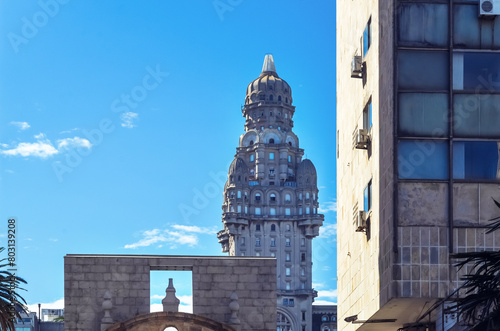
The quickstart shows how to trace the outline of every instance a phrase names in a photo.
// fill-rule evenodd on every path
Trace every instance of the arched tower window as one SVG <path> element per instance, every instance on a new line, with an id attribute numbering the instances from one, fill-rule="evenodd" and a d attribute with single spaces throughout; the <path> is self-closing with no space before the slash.
<path id="1" fill-rule="evenodd" d="M 270 144 L 274 144 L 275 142 L 275 141 L 272 137 L 269 141 Z"/>
<path id="2" fill-rule="evenodd" d="M 291 195 L 287 193 L 285 196 L 285 202 L 290 202 L 291 200 Z"/>
<path id="3" fill-rule="evenodd" d="M 278 101 L 282 101 L 282 100 L 281 96 L 278 96 Z"/>
<path id="4" fill-rule="evenodd" d="M 291 331 L 292 329 L 292 325 L 290 320 L 283 314 L 279 312 L 277 314 L 277 331 Z"/>
<path id="5" fill-rule="evenodd" d="M 276 231 L 276 226 L 277 225 L 273 224 L 271 226 L 271 231 Z"/>
<path id="6" fill-rule="evenodd" d="M 271 195 L 270 193 L 270 200 L 271 202 L 275 202 L 276 200 L 276 196 L 273 192 Z"/>
<path id="7" fill-rule="evenodd" d="M 253 145 L 254 143 L 254 141 L 252 140 L 250 140 L 249 145 Z"/>
<path id="8" fill-rule="evenodd" d="M 255 201 L 260 201 L 261 199 L 261 194 L 260 193 L 256 193 L 255 197 Z"/>
<path id="9" fill-rule="evenodd" d="M 270 95 L 269 98 L 270 101 L 273 101 L 273 95 Z"/>

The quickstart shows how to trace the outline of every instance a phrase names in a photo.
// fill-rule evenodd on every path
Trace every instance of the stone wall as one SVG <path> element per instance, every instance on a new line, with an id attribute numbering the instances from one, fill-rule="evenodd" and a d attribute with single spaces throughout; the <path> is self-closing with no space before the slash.
<path id="1" fill-rule="evenodd" d="M 65 327 L 66 331 L 100 330 L 100 323 L 104 313 L 102 309 L 103 296 L 106 291 L 110 291 L 112 304 L 111 315 L 114 322 L 125 321 L 137 315 L 150 313 L 150 270 L 192 270 L 193 290 L 193 313 L 224 323 L 228 323 L 231 312 L 229 308 L 230 297 L 233 292 L 238 294 L 239 311 L 238 315 L 241 321 L 241 330 L 275 330 L 276 324 L 276 260 L 272 258 L 234 257 L 123 255 L 65 255 Z"/>

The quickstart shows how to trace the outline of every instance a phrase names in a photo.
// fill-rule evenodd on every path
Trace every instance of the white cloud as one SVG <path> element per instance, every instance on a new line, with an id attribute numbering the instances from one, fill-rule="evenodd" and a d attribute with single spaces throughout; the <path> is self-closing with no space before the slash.
<path id="1" fill-rule="evenodd" d="M 161 229 L 146 230 L 141 233 L 142 239 L 134 243 L 125 245 L 124 248 L 129 249 L 135 249 L 141 247 L 148 247 L 156 244 L 158 248 L 163 247 L 163 243 L 166 243 L 170 249 L 174 249 L 181 245 L 186 245 L 192 247 L 198 245 L 199 241 L 198 234 L 207 234 L 211 235 L 216 234 L 217 230 L 203 227 L 174 224 L 170 226 L 170 228 L 161 230 Z"/>
<path id="2" fill-rule="evenodd" d="M 333 289 L 335 290 L 319 290 L 318 293 L 318 297 L 319 299 L 323 299 L 330 298 L 330 299 L 335 298 L 336 300 L 337 296 L 337 289 Z"/>
<path id="3" fill-rule="evenodd" d="M 60 134 L 71 133 L 71 132 L 79 130 L 79 128 L 72 128 L 74 129 L 66 130 L 59 132 Z"/>
<path id="4" fill-rule="evenodd" d="M 335 305 L 337 304 L 337 300 L 334 301 L 320 300 L 315 299 L 314 303 L 312 304 L 315 305 Z"/>
<path id="5" fill-rule="evenodd" d="M 138 114 L 133 112 L 125 112 L 120 115 L 120 117 L 122 121 L 121 126 L 127 128 L 132 128 L 137 126 L 134 123 L 134 121 L 138 119 Z"/>
<path id="6" fill-rule="evenodd" d="M 318 209 L 318 210 L 320 213 L 337 212 L 337 202 L 335 198 L 334 200 L 325 202 L 320 204 L 320 206 Z"/>
<path id="7" fill-rule="evenodd" d="M 11 123 L 10 121 L 10 125 L 17 127 L 20 131 L 25 130 L 31 127 L 30 126 L 27 122 L 12 121 Z"/>
<path id="8" fill-rule="evenodd" d="M 1 154 L 12 156 L 20 156 L 27 157 L 32 156 L 42 158 L 44 159 L 59 153 L 59 152 L 45 136 L 45 135 L 41 133 L 33 137 L 38 140 L 33 143 L 29 143 L 23 142 L 18 144 L 15 148 L 3 150 L 0 151 Z"/>
<path id="9" fill-rule="evenodd" d="M 313 281 L 312 286 L 314 288 L 321 288 L 325 286 L 325 284 L 323 283 L 314 283 Z"/>
<path id="10" fill-rule="evenodd" d="M 139 247 L 147 247 L 159 243 L 168 243 L 172 249 L 177 248 L 177 244 L 183 245 L 187 245 L 192 247 L 198 244 L 198 237 L 192 234 L 188 234 L 182 231 L 177 231 L 153 229 L 154 230 L 146 231 L 141 232 L 144 237 L 137 242 L 132 244 L 128 244 L 123 247 L 129 249 L 135 249 Z"/>
<path id="11" fill-rule="evenodd" d="M 15 173 L 13 170 L 7 169 L 4 171 L 11 174 Z"/>
<path id="12" fill-rule="evenodd" d="M 70 149 L 80 147 L 89 149 L 93 145 L 86 139 L 78 137 L 61 139 L 57 141 L 57 149 L 52 143 L 43 133 L 40 133 L 34 136 L 37 142 L 21 142 L 14 148 L 8 149 L 9 146 L 5 144 L 0 144 L 0 147 L 7 148 L 3 150 L 0 150 L 0 154 L 11 156 L 36 157 L 44 159 L 53 156 Z"/>
<path id="13" fill-rule="evenodd" d="M 326 224 L 319 228 L 319 234 L 321 238 L 325 238 L 336 237 L 337 233 L 337 224 Z"/>
<path id="14" fill-rule="evenodd" d="M 92 145 L 89 140 L 75 136 L 74 138 L 69 138 L 61 139 L 57 141 L 58 145 L 58 149 L 61 151 L 64 150 L 68 150 L 74 148 L 81 147 L 86 148 L 88 149 L 92 147 Z"/>
<path id="15" fill-rule="evenodd" d="M 41 303 L 41 309 L 64 309 L 64 299 L 60 299 L 50 303 Z M 31 312 L 36 312 L 38 315 L 38 303 L 34 304 L 28 304 L 28 310 Z"/>
<path id="16" fill-rule="evenodd" d="M 183 231 L 188 232 L 200 233 L 211 234 L 216 234 L 218 230 L 195 226 L 179 225 L 175 224 L 177 225 L 172 225 L 172 228 Z"/>

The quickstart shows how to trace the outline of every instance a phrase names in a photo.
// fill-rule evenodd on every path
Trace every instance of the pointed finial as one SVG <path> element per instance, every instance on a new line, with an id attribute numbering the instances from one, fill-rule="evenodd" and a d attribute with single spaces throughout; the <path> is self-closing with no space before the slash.
<path id="1" fill-rule="evenodd" d="M 276 73 L 275 65 L 274 62 L 272 54 L 266 54 L 265 57 L 262 72 L 272 72 Z"/>
<path id="2" fill-rule="evenodd" d="M 241 323 L 240 318 L 239 320 L 238 314 L 240 307 L 238 301 L 238 297 L 236 292 L 233 292 L 230 297 L 230 302 L 229 307 L 231 311 L 231 315 L 228 323 L 234 326 L 239 326 Z"/>
<path id="3" fill-rule="evenodd" d="M 113 320 L 110 314 L 110 312 L 113 307 L 111 299 L 111 293 L 107 290 L 104 294 L 103 298 L 102 309 L 104 311 L 104 315 L 102 319 L 101 320 L 101 331 L 103 331 L 113 324 Z"/>
<path id="4" fill-rule="evenodd" d="M 166 297 L 162 300 L 163 310 L 164 312 L 169 311 L 174 312 L 178 312 L 178 308 L 180 303 L 180 300 L 175 296 L 176 291 L 173 285 L 173 279 L 169 277 L 169 281 L 168 286 L 166 289 Z"/>

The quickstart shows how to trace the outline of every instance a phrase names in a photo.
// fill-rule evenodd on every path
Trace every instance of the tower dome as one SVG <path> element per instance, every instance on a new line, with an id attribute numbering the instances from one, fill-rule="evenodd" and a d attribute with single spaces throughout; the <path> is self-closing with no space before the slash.
<path id="1" fill-rule="evenodd" d="M 309 187 L 307 186 L 316 187 L 317 185 L 317 173 L 315 167 L 312 162 L 308 159 L 305 159 L 301 161 L 301 162 L 298 166 L 297 172 L 297 176 L 298 184 L 301 187 Z"/>
<path id="2" fill-rule="evenodd" d="M 291 105 L 292 101 L 291 89 L 287 82 L 279 77 L 276 71 L 272 54 L 267 54 L 265 58 L 262 72 L 259 77 L 250 83 L 247 88 L 245 103 L 247 105 L 254 103 L 259 103 L 259 102 L 280 104 L 281 103 Z"/>

